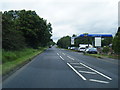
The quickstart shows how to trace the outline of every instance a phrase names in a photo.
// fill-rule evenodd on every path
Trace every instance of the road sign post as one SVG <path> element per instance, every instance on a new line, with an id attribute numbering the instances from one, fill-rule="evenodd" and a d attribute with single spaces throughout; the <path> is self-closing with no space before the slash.
<path id="1" fill-rule="evenodd" d="M 101 47 L 101 37 L 95 37 L 95 46 L 97 47 Z"/>
<path id="2" fill-rule="evenodd" d="M 72 37 L 71 38 L 71 45 L 74 45 L 74 39 L 76 38 Z"/>

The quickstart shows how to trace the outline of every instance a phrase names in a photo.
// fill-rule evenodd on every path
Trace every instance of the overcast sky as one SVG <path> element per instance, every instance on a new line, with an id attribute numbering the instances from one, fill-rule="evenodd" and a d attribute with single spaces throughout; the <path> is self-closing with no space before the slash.
<path id="1" fill-rule="evenodd" d="M 21 9 L 30 10 L 35 10 L 37 14 L 41 17 L 45 19 L 52 24 L 53 30 L 53 34 L 52 38 L 55 42 L 62 37 L 67 35 L 71 36 L 74 34 L 79 35 L 86 32 L 89 33 L 112 33 L 113 35 L 116 33 L 118 25 L 118 1 L 120 0 L 0 0 L 0 10 L 4 11 L 13 10 L 23 10 Z"/>

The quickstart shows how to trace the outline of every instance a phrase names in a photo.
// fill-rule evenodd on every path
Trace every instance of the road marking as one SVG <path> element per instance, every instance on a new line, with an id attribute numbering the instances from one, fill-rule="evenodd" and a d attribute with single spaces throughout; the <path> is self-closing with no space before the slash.
<path id="1" fill-rule="evenodd" d="M 59 55 L 58 52 L 57 55 Z"/>
<path id="2" fill-rule="evenodd" d="M 80 63 L 69 63 L 71 64 L 75 64 L 80 65 Z"/>
<path id="3" fill-rule="evenodd" d="M 79 66 L 73 66 L 76 68 L 83 68 L 85 67 Z"/>
<path id="4" fill-rule="evenodd" d="M 63 60 L 64 60 L 62 57 L 62 56 L 59 57 Z"/>
<path id="5" fill-rule="evenodd" d="M 68 63 L 66 64 L 79 76 L 84 80 L 88 80 L 76 70 Z"/>
<path id="6" fill-rule="evenodd" d="M 109 82 L 98 80 L 93 79 L 89 79 L 89 81 L 97 82 L 102 83 L 109 83 Z"/>
<path id="7" fill-rule="evenodd" d="M 105 75 L 100 72 L 96 71 L 98 70 L 93 69 L 90 67 L 82 63 L 79 63 L 82 65 L 86 67 L 87 68 L 88 68 L 93 71 L 97 73 L 106 78 L 110 80 L 111 80 L 113 79 Z"/>
<path id="8" fill-rule="evenodd" d="M 75 60 L 69 56 L 66 56 L 69 58 L 73 60 Z"/>
<path id="9" fill-rule="evenodd" d="M 85 71 L 79 71 L 79 72 L 91 74 L 97 74 L 95 72 L 91 72 Z"/>
<path id="10" fill-rule="evenodd" d="M 64 55 L 65 55 L 65 53 L 61 53 Z"/>

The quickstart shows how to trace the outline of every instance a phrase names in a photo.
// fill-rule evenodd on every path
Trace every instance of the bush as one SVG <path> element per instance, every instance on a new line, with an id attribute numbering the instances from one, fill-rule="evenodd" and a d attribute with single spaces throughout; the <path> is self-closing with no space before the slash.
<path id="1" fill-rule="evenodd" d="M 108 47 L 103 47 L 103 50 L 101 50 L 105 53 L 108 53 L 109 51 L 109 47 L 107 46 Z"/>

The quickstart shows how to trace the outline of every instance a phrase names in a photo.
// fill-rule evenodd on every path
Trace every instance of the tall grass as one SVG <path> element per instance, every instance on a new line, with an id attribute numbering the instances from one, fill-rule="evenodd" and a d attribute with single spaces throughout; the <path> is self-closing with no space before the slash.
<path id="1" fill-rule="evenodd" d="M 3 50 L 2 53 L 2 63 L 10 62 L 22 57 L 23 57 L 32 53 L 36 52 L 37 50 L 31 48 L 27 48 L 19 51 L 7 51 Z"/>
<path id="2" fill-rule="evenodd" d="M 3 69 L 2 74 L 5 75 L 12 70 L 13 70 L 22 64 L 23 64 L 27 61 L 28 61 L 38 54 L 44 51 L 46 48 L 41 47 L 38 49 L 27 48 L 19 51 L 7 51 L 3 50 L 2 53 L 2 71 Z"/>

